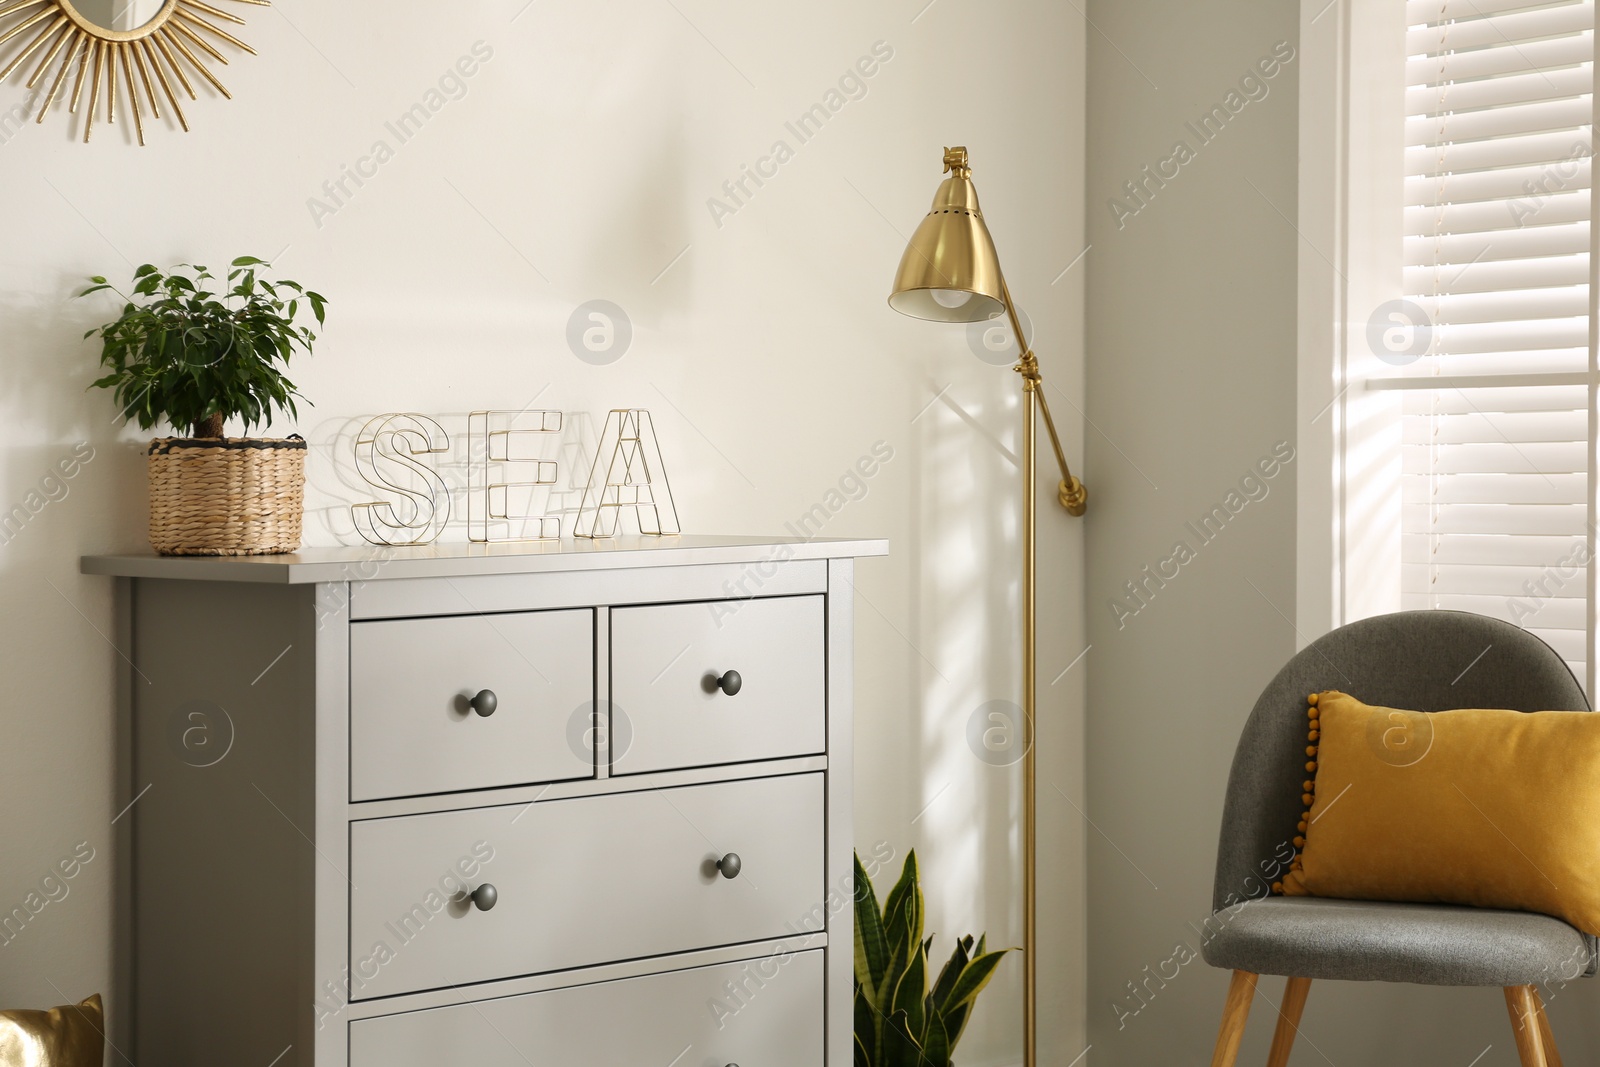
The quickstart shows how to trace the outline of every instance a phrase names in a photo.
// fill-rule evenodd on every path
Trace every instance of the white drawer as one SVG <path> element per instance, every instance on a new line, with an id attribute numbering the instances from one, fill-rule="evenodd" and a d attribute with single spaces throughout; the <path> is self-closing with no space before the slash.
<path id="1" fill-rule="evenodd" d="M 594 687 L 594 623 L 591 609 L 361 622 L 351 624 L 351 797 L 359 801 L 588 777 L 593 776 L 592 731 L 586 717 L 592 715 Z M 484 689 L 493 693 L 498 704 L 487 717 L 474 711 L 468 702 Z"/>
<path id="2" fill-rule="evenodd" d="M 610 736 L 613 773 L 624 774 L 813 754 L 826 750 L 824 596 L 799 596 L 731 602 L 708 602 L 615 609 L 611 614 L 611 661 L 613 720 Z M 738 672 L 742 683 L 736 695 L 726 695 L 715 682 L 728 671 Z"/>
<path id="3" fill-rule="evenodd" d="M 351 829 L 350 967 L 353 999 L 364 999 L 788 935 L 824 898 L 824 776 L 809 774 L 354 822 Z M 492 883 L 499 899 L 484 912 L 462 899 L 447 902 L 463 885 L 469 890 Z M 728 852 L 739 855 L 743 869 L 730 880 L 715 865 Z"/>
<path id="4" fill-rule="evenodd" d="M 354 1022 L 350 1026 L 350 1067 L 438 1067 L 449 1064 L 476 1067 L 579 1067 L 724 1067 L 727 1063 L 754 1067 L 819 1067 L 824 1061 L 824 952 L 814 951 L 429 1010 Z M 742 1002 L 729 995 L 728 984 L 744 989 Z"/>

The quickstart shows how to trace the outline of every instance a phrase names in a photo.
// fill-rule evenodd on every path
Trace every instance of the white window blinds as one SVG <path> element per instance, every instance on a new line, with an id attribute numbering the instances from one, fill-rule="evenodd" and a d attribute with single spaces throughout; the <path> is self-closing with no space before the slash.
<path id="1" fill-rule="evenodd" d="M 1401 540 L 1403 604 L 1409 608 L 1452 608 L 1496 616 L 1523 626 L 1548 641 L 1586 682 L 1594 631 L 1586 567 L 1592 550 L 1589 478 L 1595 379 L 1590 337 L 1590 164 L 1593 106 L 1594 0 L 1534 4 L 1523 0 L 1409 0 L 1405 102 L 1404 293 L 1425 317 L 1426 349 L 1381 386 L 1402 388 Z"/>

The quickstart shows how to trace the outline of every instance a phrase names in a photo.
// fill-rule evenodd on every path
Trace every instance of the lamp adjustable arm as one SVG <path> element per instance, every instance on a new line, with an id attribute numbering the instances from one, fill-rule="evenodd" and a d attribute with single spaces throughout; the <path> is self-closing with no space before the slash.
<path id="1" fill-rule="evenodd" d="M 1009 288 L 1002 274 L 1000 282 L 1007 313 L 1021 353 L 1019 360 L 1014 369 L 1022 376 L 1025 389 L 1035 394 L 1062 476 L 1058 488 L 1057 499 L 1070 515 L 1077 517 L 1085 514 L 1087 492 L 1081 481 L 1071 473 L 1047 400 L 1037 359 L 1023 331 Z"/>

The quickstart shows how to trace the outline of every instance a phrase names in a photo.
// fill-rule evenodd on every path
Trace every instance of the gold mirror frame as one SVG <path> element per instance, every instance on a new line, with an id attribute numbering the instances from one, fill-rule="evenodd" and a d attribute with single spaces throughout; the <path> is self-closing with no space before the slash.
<path id="1" fill-rule="evenodd" d="M 88 92 L 83 141 L 90 141 L 103 95 L 106 101 L 106 121 L 114 125 L 118 120 L 119 80 L 139 145 L 145 145 L 144 120 L 135 73 L 154 119 L 162 119 L 158 85 L 183 131 L 190 130 L 174 83 L 193 101 L 199 99 L 187 71 L 195 72 L 229 100 L 232 94 L 207 66 L 203 55 L 225 66 L 230 62 L 210 38 L 254 55 L 256 51 L 218 25 L 218 21 L 244 26 L 246 20 L 201 0 L 165 0 L 159 12 L 138 29 L 123 31 L 101 28 L 78 11 L 70 0 L 0 0 L 0 47 L 10 47 L 29 30 L 39 29 L 0 70 L 0 84 L 8 80 L 35 56 L 42 54 L 24 85 L 34 91 L 53 65 L 59 64 L 47 91 L 30 99 L 28 108 L 38 105 L 36 122 L 42 124 L 75 65 L 77 71 L 70 97 L 69 114 L 77 115 L 86 87 Z M 234 3 L 268 7 L 271 0 L 230 0 Z"/>

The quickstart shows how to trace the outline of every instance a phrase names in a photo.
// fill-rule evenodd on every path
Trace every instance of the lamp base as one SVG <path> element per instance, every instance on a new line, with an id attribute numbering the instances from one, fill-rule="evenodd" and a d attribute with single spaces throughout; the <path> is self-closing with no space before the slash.
<path id="1" fill-rule="evenodd" d="M 1086 512 L 1087 496 L 1087 490 L 1076 476 L 1069 476 L 1069 478 L 1060 482 L 1058 488 L 1058 500 L 1071 516 L 1080 517 Z"/>

